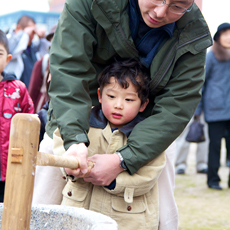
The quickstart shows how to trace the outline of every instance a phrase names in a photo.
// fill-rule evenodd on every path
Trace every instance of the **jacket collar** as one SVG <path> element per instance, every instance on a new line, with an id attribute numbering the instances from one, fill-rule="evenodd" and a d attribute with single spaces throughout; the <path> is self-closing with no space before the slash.
<path id="1" fill-rule="evenodd" d="M 16 80 L 17 79 L 15 75 L 14 74 L 10 74 L 3 72 L 2 71 L 3 80 L 1 81 L 9 81 Z"/>
<path id="2" fill-rule="evenodd" d="M 91 112 L 89 120 L 89 124 L 91 127 L 103 129 L 107 126 L 108 121 L 104 115 L 101 108 L 101 105 L 98 105 L 92 108 Z M 118 129 L 128 137 L 136 124 L 137 124 L 143 120 L 145 119 L 139 114 L 132 120 L 132 121 L 125 125 L 120 129 Z"/>
<path id="3" fill-rule="evenodd" d="M 191 11 L 184 14 L 175 24 L 178 31 L 174 31 L 175 33 L 179 32 L 180 35 L 179 40 L 179 46 L 182 44 L 187 43 L 187 42 L 197 38 L 198 37 L 203 36 L 201 35 L 209 34 L 210 38 L 208 38 L 210 41 L 211 35 L 210 37 L 210 32 L 206 22 L 200 10 L 196 4 L 194 3 Z M 203 49 L 204 49 L 208 47 L 203 47 Z M 209 47 L 211 45 L 210 43 Z M 192 26 L 192 30 L 191 28 Z"/>

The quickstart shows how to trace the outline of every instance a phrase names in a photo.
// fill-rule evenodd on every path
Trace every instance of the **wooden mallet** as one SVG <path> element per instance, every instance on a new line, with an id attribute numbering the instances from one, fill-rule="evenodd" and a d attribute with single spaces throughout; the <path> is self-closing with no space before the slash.
<path id="1" fill-rule="evenodd" d="M 45 153 L 38 152 L 38 147 L 40 128 L 40 121 L 37 115 L 18 113 L 12 119 L 11 125 L 9 147 L 7 169 L 4 199 L 4 204 L 1 229 L 8 230 L 29 230 L 30 226 L 31 211 L 31 207 L 34 183 L 35 167 L 36 165 L 61 167 L 68 168 L 78 168 L 79 164 L 78 160 L 73 157 L 56 156 Z M 90 171 L 94 164 L 90 161 L 88 167 Z"/>

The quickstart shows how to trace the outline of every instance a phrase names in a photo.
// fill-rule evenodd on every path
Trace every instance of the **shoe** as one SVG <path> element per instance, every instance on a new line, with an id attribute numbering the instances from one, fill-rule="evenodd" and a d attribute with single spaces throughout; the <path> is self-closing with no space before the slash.
<path id="1" fill-rule="evenodd" d="M 199 170 L 197 170 L 197 173 L 203 174 L 207 174 L 208 170 L 206 167 L 205 169 Z"/>
<path id="2" fill-rule="evenodd" d="M 208 185 L 209 188 L 218 190 L 222 190 L 222 187 L 219 185 Z"/>
<path id="3" fill-rule="evenodd" d="M 185 174 L 185 170 L 183 169 L 179 169 L 175 172 L 178 174 Z"/>

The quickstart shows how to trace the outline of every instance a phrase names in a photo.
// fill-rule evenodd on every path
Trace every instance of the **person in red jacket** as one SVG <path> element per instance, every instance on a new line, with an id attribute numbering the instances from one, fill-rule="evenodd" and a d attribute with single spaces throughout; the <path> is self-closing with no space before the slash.
<path id="1" fill-rule="evenodd" d="M 32 99 L 34 104 L 35 112 L 38 113 L 49 100 L 49 97 L 47 91 L 47 76 L 49 73 L 49 55 L 47 52 L 41 59 L 36 62 L 34 66 L 32 71 L 28 90 L 29 94 Z M 54 25 L 49 32 L 46 37 L 46 39 L 50 42 L 52 42 L 53 36 L 56 29 L 57 25 Z M 43 139 L 43 136 L 39 138 Z"/>
<path id="2" fill-rule="evenodd" d="M 24 83 L 19 80 L 16 80 L 16 76 L 2 72 L 11 59 L 11 55 L 9 53 L 8 41 L 4 32 L 0 30 L 0 106 L 0 166 L 0 202 L 3 202 L 4 198 L 4 192 L 6 175 L 7 165 L 8 151 L 9 139 L 11 120 L 13 116 L 17 113 L 34 113 L 34 106 L 31 98 L 30 97 L 26 87 Z"/>

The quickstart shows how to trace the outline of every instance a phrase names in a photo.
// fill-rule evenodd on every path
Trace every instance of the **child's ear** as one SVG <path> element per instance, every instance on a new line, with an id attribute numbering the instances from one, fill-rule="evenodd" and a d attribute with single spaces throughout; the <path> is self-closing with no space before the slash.
<path id="1" fill-rule="evenodd" d="M 149 99 L 147 99 L 141 106 L 139 110 L 139 112 L 143 112 L 148 104 L 149 103 Z"/>
<path id="2" fill-rule="evenodd" d="M 7 65 L 10 61 L 12 57 L 12 56 L 13 55 L 9 54 L 8 53 L 6 61 L 7 63 Z"/>
<path id="3" fill-rule="evenodd" d="M 98 99 L 101 104 L 101 92 L 99 87 L 97 91 L 98 97 Z"/>

